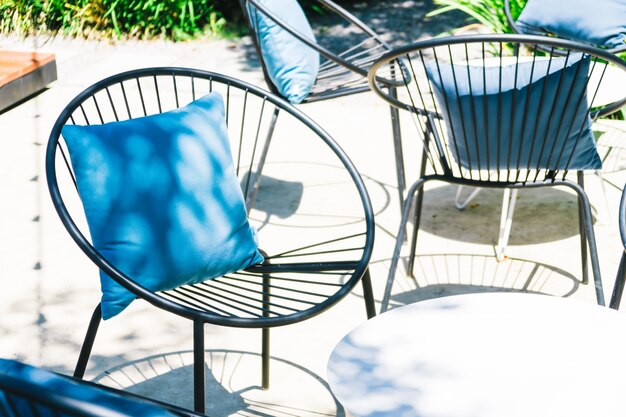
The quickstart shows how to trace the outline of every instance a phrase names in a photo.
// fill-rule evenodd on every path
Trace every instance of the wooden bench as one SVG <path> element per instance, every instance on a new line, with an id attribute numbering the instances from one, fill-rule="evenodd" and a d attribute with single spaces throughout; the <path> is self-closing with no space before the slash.
<path id="1" fill-rule="evenodd" d="M 57 79 L 57 72 L 55 55 L 50 53 L 5 51 L 0 51 L 0 112 L 30 97 L 43 89 L 49 84 Z"/>

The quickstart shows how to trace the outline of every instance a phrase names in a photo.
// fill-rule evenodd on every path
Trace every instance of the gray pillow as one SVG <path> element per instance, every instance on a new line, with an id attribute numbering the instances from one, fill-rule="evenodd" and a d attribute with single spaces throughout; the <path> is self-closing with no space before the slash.
<path id="1" fill-rule="evenodd" d="M 469 169 L 552 169 L 597 170 L 601 168 L 601 159 L 597 153 L 588 110 L 586 91 L 590 60 L 579 55 L 558 59 L 521 62 L 517 65 L 484 67 L 479 65 L 429 63 L 426 67 L 427 75 L 433 86 L 439 109 L 446 121 L 453 155 L 462 166 Z"/>
<path id="2" fill-rule="evenodd" d="M 551 33 L 560 37 L 583 42 L 602 47 L 614 48 L 624 45 L 626 34 L 626 0 L 536 0 L 529 0 L 516 22 L 525 33 Z"/>

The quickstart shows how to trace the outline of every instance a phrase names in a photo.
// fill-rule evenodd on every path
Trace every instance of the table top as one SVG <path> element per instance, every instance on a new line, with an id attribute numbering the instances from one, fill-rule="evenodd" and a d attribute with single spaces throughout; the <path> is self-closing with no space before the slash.
<path id="1" fill-rule="evenodd" d="M 362 324 L 343 338 L 333 351 L 328 364 L 328 382 L 338 401 L 354 416 L 435 417 L 521 417 L 537 416 L 598 417 L 626 415 L 626 396 L 624 392 L 626 373 L 626 314 L 588 303 L 543 295 L 522 293 L 481 293 L 445 297 L 412 304 L 389 311 Z"/>

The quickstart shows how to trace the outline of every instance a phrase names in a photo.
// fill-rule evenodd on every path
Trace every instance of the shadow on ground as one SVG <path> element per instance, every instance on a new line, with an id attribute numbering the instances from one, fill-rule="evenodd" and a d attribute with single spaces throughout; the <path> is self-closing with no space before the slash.
<path id="1" fill-rule="evenodd" d="M 344 410 L 336 401 L 330 392 L 328 385 L 319 375 L 295 363 L 274 357 L 271 360 L 272 378 L 270 390 L 263 390 L 255 382 L 260 382 L 260 355 L 252 352 L 229 350 L 206 350 L 205 355 L 206 367 L 206 414 L 212 417 L 224 417 L 233 415 L 252 416 L 345 416 Z M 93 382 L 99 383 L 187 408 L 191 408 L 193 403 L 192 376 L 193 370 L 193 355 L 191 351 L 180 351 L 151 356 L 109 369 L 96 377 Z M 290 383 L 302 386 L 303 397 L 298 393 L 287 401 L 280 395 Z M 326 411 L 320 407 L 321 400 L 325 401 Z M 258 381 L 249 380 L 251 376 L 258 375 Z M 251 372 L 251 368 L 258 369 L 258 373 Z"/>
<path id="2" fill-rule="evenodd" d="M 568 297 L 574 294 L 581 284 L 580 280 L 571 274 L 557 267 L 523 259 L 508 258 L 500 263 L 492 256 L 469 254 L 439 254 L 435 255 L 418 255 L 415 259 L 414 273 L 415 278 L 406 277 L 406 257 L 402 258 L 394 284 L 394 294 L 391 299 L 391 306 L 395 307 L 429 299 L 461 294 L 483 292 L 518 292 L 547 294 L 562 297 Z"/>
<path id="3" fill-rule="evenodd" d="M 445 238 L 471 243 L 491 245 L 497 243 L 501 212 L 503 191 L 499 189 L 483 189 L 464 210 L 458 210 L 454 205 L 454 200 L 457 189 L 457 185 L 445 185 L 425 191 L 425 195 L 420 230 Z M 578 207 L 575 195 L 555 187 L 520 190 L 516 204 L 509 241 L 509 245 L 524 245 L 558 241 L 579 234 L 578 215 Z M 466 186 L 462 194 L 467 195 L 472 191 Z"/>

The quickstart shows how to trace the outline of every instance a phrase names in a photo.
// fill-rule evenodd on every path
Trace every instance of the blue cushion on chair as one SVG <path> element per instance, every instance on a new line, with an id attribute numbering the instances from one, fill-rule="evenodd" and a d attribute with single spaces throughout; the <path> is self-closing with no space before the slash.
<path id="1" fill-rule="evenodd" d="M 175 415 L 154 405 L 146 403 L 139 400 L 133 400 L 90 384 L 81 382 L 12 360 L 0 359 L 0 374 L 8 376 L 33 385 L 38 391 L 32 393 L 79 400 L 86 403 L 103 415 L 107 413 L 114 415 L 130 415 L 140 417 L 171 417 Z M 42 404 L 36 405 L 30 404 L 24 399 L 13 399 L 12 403 L 20 412 L 19 416 L 30 416 L 34 415 L 62 417 L 70 415 L 65 413 L 54 413 Z M 4 408 L 7 404 L 4 396 L 0 391 L 0 415 L 12 417 L 13 413 L 3 414 Z"/>
<path id="2" fill-rule="evenodd" d="M 491 66 L 435 63 L 428 63 L 426 67 L 427 75 L 433 86 L 436 99 L 448 127 L 452 153 L 462 166 L 469 169 L 549 169 L 596 170 L 601 168 L 601 160 L 596 150 L 594 137 L 592 133 L 586 94 L 587 81 L 590 61 L 578 54 L 565 58 L 541 59 L 523 62 L 517 65 Z"/>
<path id="3" fill-rule="evenodd" d="M 623 46 L 626 35 L 626 0 L 566 0 L 528 0 L 517 21 L 521 29 L 526 33 L 548 32 L 564 38 L 575 40 L 609 48 Z"/>
<path id="4" fill-rule="evenodd" d="M 184 284 L 195 283 L 226 274 L 262 262 L 246 213 L 242 192 L 236 178 L 225 124 L 223 100 L 219 94 L 211 93 L 185 107 L 165 113 L 130 120 L 90 126 L 65 126 L 61 132 L 68 146 L 80 196 L 84 207 L 94 247 L 116 267 L 141 285 L 153 291 L 171 289 Z M 109 318 L 119 313 L 132 302 L 135 296 L 101 272 L 103 318 Z"/>
<path id="5" fill-rule="evenodd" d="M 268 75 L 282 96 L 294 104 L 302 102 L 308 95 L 315 82 L 319 69 L 320 56 L 316 50 L 310 47 L 283 28 L 269 17 L 253 6 L 249 4 L 248 9 L 252 23 L 256 28 L 261 51 Z M 259 0 L 259 3 L 267 8 L 283 22 L 308 39 L 315 42 L 315 38 L 309 23 L 301 8 L 296 0 L 283 0 L 279 1 L 265 0 Z"/>

